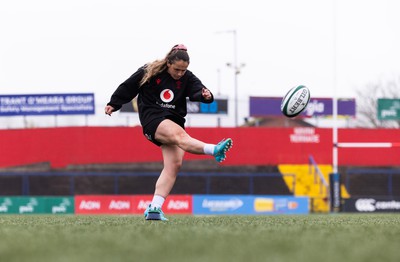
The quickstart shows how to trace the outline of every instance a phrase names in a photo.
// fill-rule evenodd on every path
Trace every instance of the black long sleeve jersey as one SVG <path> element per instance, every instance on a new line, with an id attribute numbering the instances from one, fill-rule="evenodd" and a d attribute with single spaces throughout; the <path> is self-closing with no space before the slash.
<path id="1" fill-rule="evenodd" d="M 145 126 L 153 120 L 158 118 L 167 117 L 177 118 L 184 123 L 187 112 L 186 98 L 188 97 L 191 101 L 196 101 L 205 103 L 209 103 L 213 102 L 213 98 L 205 101 L 202 95 L 203 84 L 191 71 L 187 70 L 183 76 L 178 80 L 173 79 L 169 73 L 165 70 L 159 74 L 153 77 L 146 83 L 140 86 L 140 82 L 144 75 L 145 71 L 145 66 L 141 67 L 123 83 L 119 85 L 111 97 L 110 102 L 106 105 L 111 105 L 115 110 L 119 110 L 124 104 L 129 102 L 138 95 L 138 108 L 141 125 Z"/>

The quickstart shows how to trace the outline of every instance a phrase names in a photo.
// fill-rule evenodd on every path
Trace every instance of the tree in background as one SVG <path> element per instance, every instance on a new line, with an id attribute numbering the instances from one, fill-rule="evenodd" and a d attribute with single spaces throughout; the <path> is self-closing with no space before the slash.
<path id="1" fill-rule="evenodd" d="M 364 88 L 355 91 L 357 95 L 356 101 L 357 111 L 357 126 L 361 127 L 378 128 L 400 128 L 400 120 L 379 120 L 377 113 L 377 102 L 378 98 L 387 98 L 392 99 L 400 97 L 400 76 L 391 80 L 385 82 L 381 81 L 381 82 L 367 84 Z"/>

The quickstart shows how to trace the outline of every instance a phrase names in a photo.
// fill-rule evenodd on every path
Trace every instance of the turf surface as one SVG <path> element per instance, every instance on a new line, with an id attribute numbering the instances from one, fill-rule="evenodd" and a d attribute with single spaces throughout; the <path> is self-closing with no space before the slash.
<path id="1" fill-rule="evenodd" d="M 106 216 L 30 215 L 0 215 L 0 261 L 10 262 L 37 261 L 43 262 L 74 261 L 172 261 L 176 262 L 185 261 L 246 261 L 294 261 L 298 262 L 363 261 L 400 261 L 400 214 L 384 214 L 380 215 L 366 214 L 340 214 L 336 215 L 272 216 L 169 216 L 170 222 L 146 221 L 140 216 Z"/>

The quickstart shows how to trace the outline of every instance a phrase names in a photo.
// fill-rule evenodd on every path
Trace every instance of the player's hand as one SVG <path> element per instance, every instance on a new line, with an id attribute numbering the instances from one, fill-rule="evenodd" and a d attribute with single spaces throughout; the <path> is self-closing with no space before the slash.
<path id="1" fill-rule="evenodd" d="M 110 115 L 114 112 L 114 108 L 112 106 L 108 105 L 105 107 L 105 114 L 106 114 L 110 116 L 112 116 Z"/>
<path id="2" fill-rule="evenodd" d="M 212 99 L 212 95 L 210 91 L 211 90 L 206 89 L 208 88 L 203 88 L 202 91 L 202 95 L 205 100 L 209 100 Z"/>

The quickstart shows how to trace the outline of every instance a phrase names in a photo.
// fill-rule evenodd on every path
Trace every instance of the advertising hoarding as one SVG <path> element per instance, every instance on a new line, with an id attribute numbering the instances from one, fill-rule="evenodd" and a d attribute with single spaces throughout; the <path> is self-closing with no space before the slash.
<path id="1" fill-rule="evenodd" d="M 309 201 L 308 197 L 277 196 L 261 195 L 170 195 L 166 200 L 163 206 L 163 210 L 166 214 L 222 215 L 260 215 L 283 214 L 305 214 L 309 213 Z M 153 195 L 78 195 L 74 197 L 0 197 L 0 214 L 125 214 L 142 215 L 146 208 L 151 202 Z"/>
<path id="2" fill-rule="evenodd" d="M 145 210 L 151 202 L 153 195 L 79 195 L 75 197 L 75 206 L 76 214 L 143 214 Z M 163 212 L 170 214 L 192 214 L 192 196 L 188 195 L 170 195 L 166 200 L 163 206 Z"/>
<path id="3" fill-rule="evenodd" d="M 391 99 L 379 98 L 377 101 L 377 109 L 378 119 L 383 120 L 400 120 L 400 99 Z"/>
<path id="4" fill-rule="evenodd" d="M 75 198 L 75 210 L 76 214 L 129 214 L 133 213 L 133 196 L 127 195 L 76 195 Z"/>
<path id="5" fill-rule="evenodd" d="M 14 95 L 0 95 L 0 116 L 7 116 L 50 115 L 90 115 L 95 114 L 95 110 L 94 93 L 81 93 L 79 94 L 36 94 Z"/>
<path id="6" fill-rule="evenodd" d="M 170 195 L 165 201 L 163 207 L 163 211 L 167 214 L 192 214 L 192 195 Z M 134 205 L 133 213 L 138 214 L 143 214 L 148 205 L 150 204 L 153 197 L 153 195 L 135 195 L 133 199 L 133 207 Z"/>
<path id="7" fill-rule="evenodd" d="M 342 212 L 351 212 L 372 213 L 398 212 L 400 212 L 400 197 L 376 197 L 372 196 L 370 197 L 364 197 L 345 199 L 344 202 Z"/>
<path id="8" fill-rule="evenodd" d="M 74 197 L 0 197 L 0 214 L 74 214 Z"/>
<path id="9" fill-rule="evenodd" d="M 250 97 L 250 116 L 256 117 L 265 116 L 284 116 L 280 110 L 282 98 L 278 97 Z M 309 103 L 307 107 L 299 116 L 307 117 L 320 116 L 331 116 L 333 113 L 333 100 L 330 98 L 319 98 L 311 97 Z M 355 99 L 338 99 L 338 115 L 345 116 L 350 116 L 354 117 L 356 114 L 356 106 Z"/>
<path id="10" fill-rule="evenodd" d="M 198 215 L 261 215 L 284 214 L 305 214 L 309 213 L 309 201 L 308 197 L 275 196 L 263 195 L 193 195 L 193 214 Z"/>

